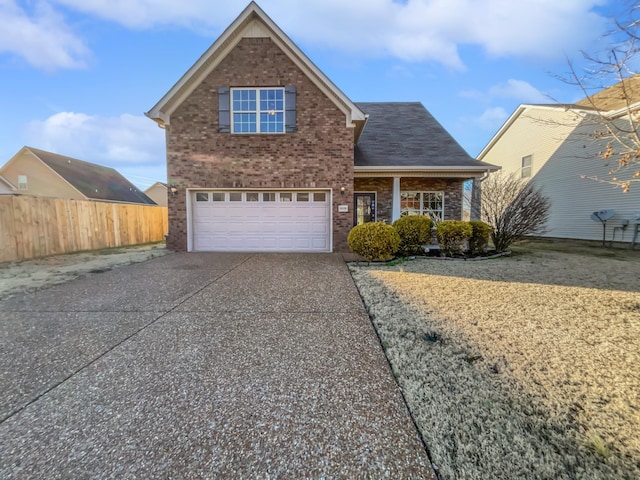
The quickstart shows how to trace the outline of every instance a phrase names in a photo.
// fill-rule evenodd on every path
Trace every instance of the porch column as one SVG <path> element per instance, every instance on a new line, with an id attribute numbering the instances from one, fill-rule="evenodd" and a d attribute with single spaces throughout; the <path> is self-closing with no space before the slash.
<path id="1" fill-rule="evenodd" d="M 393 177 L 392 202 L 392 216 L 391 223 L 400 218 L 400 214 L 401 210 L 400 205 L 400 177 Z"/>

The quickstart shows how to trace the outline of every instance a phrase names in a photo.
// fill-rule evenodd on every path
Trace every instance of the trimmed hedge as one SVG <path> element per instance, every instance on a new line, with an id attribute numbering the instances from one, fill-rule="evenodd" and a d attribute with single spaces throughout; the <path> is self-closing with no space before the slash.
<path id="1" fill-rule="evenodd" d="M 467 240 L 471 237 L 473 229 L 469 222 L 454 220 L 446 220 L 438 223 L 436 229 L 436 233 L 440 247 L 441 253 L 447 256 L 451 256 L 462 253 L 465 249 L 465 240 Z"/>
<path id="2" fill-rule="evenodd" d="M 365 258 L 370 262 L 374 260 L 390 260 L 398 250 L 401 240 L 399 235 L 393 227 L 382 222 L 369 222 L 353 227 L 350 231 L 347 239 L 349 248 L 355 253 Z"/>
<path id="3" fill-rule="evenodd" d="M 485 253 L 487 250 L 489 239 L 491 232 L 491 227 L 483 221 L 470 221 L 469 223 L 472 228 L 472 233 L 469 239 L 469 253 L 473 255 Z"/>
<path id="4" fill-rule="evenodd" d="M 401 255 L 418 255 L 423 253 L 422 245 L 430 244 L 431 238 L 431 230 L 433 223 L 429 217 L 416 215 L 404 216 L 393 222 L 393 226 L 400 236 L 401 242 L 398 250 Z"/>

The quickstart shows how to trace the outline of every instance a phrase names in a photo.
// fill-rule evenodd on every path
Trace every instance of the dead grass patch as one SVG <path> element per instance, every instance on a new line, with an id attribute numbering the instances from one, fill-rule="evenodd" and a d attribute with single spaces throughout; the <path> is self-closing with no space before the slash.
<path id="1" fill-rule="evenodd" d="M 140 245 L 66 254 L 15 262 L 8 262 L 0 264 L 0 299 L 15 294 L 34 291 L 54 285 L 67 282 L 87 273 L 103 273 L 114 267 L 148 260 L 169 253 L 163 243 Z"/>
<path id="2" fill-rule="evenodd" d="M 640 346 L 640 256 L 609 258 L 583 253 L 570 253 L 529 246 L 526 254 L 480 262 L 445 262 L 418 260 L 395 266 L 351 266 L 352 274 L 368 308 L 411 409 L 439 468 L 446 479 L 504 478 L 581 479 L 640 478 Z"/>

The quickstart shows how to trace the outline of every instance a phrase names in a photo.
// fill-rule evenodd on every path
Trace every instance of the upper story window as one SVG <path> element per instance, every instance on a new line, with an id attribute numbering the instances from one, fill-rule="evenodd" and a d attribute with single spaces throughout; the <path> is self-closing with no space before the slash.
<path id="1" fill-rule="evenodd" d="M 527 178 L 531 177 L 532 173 L 532 155 L 529 155 L 522 157 L 521 172 L 521 178 Z"/>
<path id="2" fill-rule="evenodd" d="M 25 175 L 18 175 L 18 189 L 21 190 L 26 190 L 28 189 L 27 176 Z"/>
<path id="3" fill-rule="evenodd" d="M 242 134 L 279 134 L 297 131 L 296 122 L 296 98 L 297 94 L 295 86 L 285 86 L 283 87 L 241 87 L 236 88 L 218 87 L 219 119 L 219 132 Z"/>
<path id="4" fill-rule="evenodd" d="M 232 89 L 232 133 L 284 133 L 284 117 L 285 113 L 284 102 L 284 88 L 244 88 L 240 89 Z"/>

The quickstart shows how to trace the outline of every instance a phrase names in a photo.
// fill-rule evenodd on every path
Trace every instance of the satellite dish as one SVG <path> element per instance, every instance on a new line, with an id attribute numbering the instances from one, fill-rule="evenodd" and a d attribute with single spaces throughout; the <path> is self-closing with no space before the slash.
<path id="1" fill-rule="evenodd" d="M 608 210 L 603 210 L 591 213 L 591 219 L 594 221 L 598 221 L 605 222 L 615 215 L 615 210 L 610 209 Z"/>
<path id="2" fill-rule="evenodd" d="M 591 219 L 594 221 L 600 221 L 603 226 L 603 246 L 605 246 L 606 232 L 606 223 L 609 219 L 615 215 L 615 210 L 610 209 L 608 210 L 603 210 L 591 213 Z"/>

